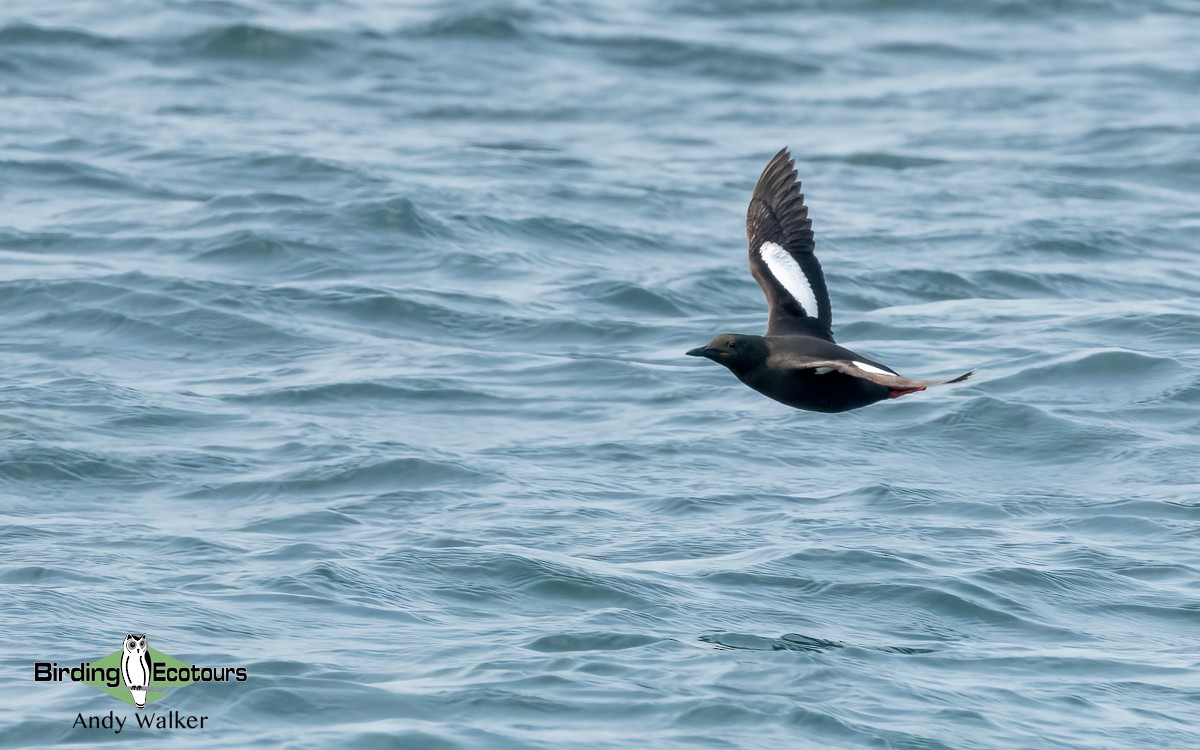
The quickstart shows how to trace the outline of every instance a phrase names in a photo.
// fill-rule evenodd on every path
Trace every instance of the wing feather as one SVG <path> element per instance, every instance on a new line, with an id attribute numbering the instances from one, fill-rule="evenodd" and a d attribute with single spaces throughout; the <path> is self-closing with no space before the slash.
<path id="1" fill-rule="evenodd" d="M 826 373 L 835 371 L 885 386 L 894 391 L 910 391 L 938 385 L 950 384 L 965 381 L 973 375 L 973 370 L 957 377 L 946 380 L 930 380 L 910 378 L 880 368 L 870 364 L 851 360 L 809 360 L 794 364 L 797 369 L 812 369 Z"/>
<path id="2" fill-rule="evenodd" d="M 747 212 L 747 229 L 751 273 L 763 290 L 769 305 L 768 335 L 812 335 L 833 342 L 831 330 L 832 317 L 827 288 L 820 264 L 814 253 L 814 237 L 808 212 L 789 150 L 785 147 L 771 159 L 756 184 Z"/>

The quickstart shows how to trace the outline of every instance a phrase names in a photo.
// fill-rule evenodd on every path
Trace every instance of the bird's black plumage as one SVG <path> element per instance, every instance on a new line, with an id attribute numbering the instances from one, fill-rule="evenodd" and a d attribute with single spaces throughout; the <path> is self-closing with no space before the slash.
<path id="1" fill-rule="evenodd" d="M 811 222 L 794 166 L 788 150 L 784 148 L 768 163 L 757 183 L 747 210 L 746 229 L 748 237 L 751 273 L 763 289 L 769 305 L 768 335 L 808 334 L 833 341 L 831 307 L 821 266 L 814 253 L 815 245 Z M 768 243 L 780 247 L 798 266 L 808 283 L 817 309 L 806 309 L 805 300 L 798 300 L 772 272 L 763 256 L 763 246 Z"/>
<path id="2" fill-rule="evenodd" d="M 972 372 L 947 381 L 918 380 L 901 376 L 887 366 L 868 359 L 836 344 L 832 334 L 832 312 L 821 266 L 814 253 L 814 235 L 791 155 L 785 147 L 768 163 L 756 185 L 749 204 L 746 225 L 751 273 L 762 288 L 770 308 L 766 335 L 721 334 L 704 347 L 691 350 L 688 355 L 706 357 L 727 367 L 745 384 L 771 398 L 795 408 L 823 412 L 840 412 L 925 389 L 929 386 L 966 380 Z"/>

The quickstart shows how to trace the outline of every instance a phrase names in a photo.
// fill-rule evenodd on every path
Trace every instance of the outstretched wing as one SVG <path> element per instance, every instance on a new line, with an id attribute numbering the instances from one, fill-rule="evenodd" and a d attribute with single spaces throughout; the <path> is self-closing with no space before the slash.
<path id="1" fill-rule="evenodd" d="M 889 396 L 893 398 L 932 386 L 962 382 L 973 376 L 974 370 L 949 380 L 925 380 L 906 377 L 874 364 L 855 360 L 812 360 L 797 363 L 797 369 L 813 370 L 818 374 L 837 372 L 866 380 L 887 387 L 890 391 Z"/>
<path id="2" fill-rule="evenodd" d="M 811 224 L 789 150 L 785 147 L 769 162 L 759 179 L 749 205 L 746 222 L 751 273 L 764 291 L 769 307 L 768 335 L 810 335 L 833 341 L 831 330 L 832 316 L 825 280 L 819 263 L 814 253 L 814 242 Z"/>

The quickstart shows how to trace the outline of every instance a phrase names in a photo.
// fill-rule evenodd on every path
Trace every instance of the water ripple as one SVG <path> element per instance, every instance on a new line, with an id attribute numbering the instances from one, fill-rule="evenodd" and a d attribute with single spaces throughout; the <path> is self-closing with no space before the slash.
<path id="1" fill-rule="evenodd" d="M 31 659 L 71 662 L 112 652 L 122 632 L 147 632 L 156 648 L 199 663 L 245 665 L 248 682 L 192 684 L 154 705 L 210 718 L 186 739 L 208 747 L 673 748 L 1188 748 L 1200 746 L 1194 686 L 1200 422 L 1196 242 L 1195 10 L 1179 0 L 750 2 L 397 4 L 365 0 L 131 4 L 10 2 L 0 28 L 0 197 L 0 351 L 0 546 L 4 603 L 0 748 L 102 743 L 108 733 L 71 727 L 75 716 L 127 710 L 96 690 L 28 681 Z M 756 395 L 721 369 L 682 354 L 722 331 L 762 331 L 765 305 L 745 265 L 744 209 L 758 169 L 783 144 L 793 148 L 832 296 L 838 340 L 918 378 L 979 370 L 973 380 L 834 416 L 795 412 Z M 134 737 L 179 745 L 180 732 Z"/>

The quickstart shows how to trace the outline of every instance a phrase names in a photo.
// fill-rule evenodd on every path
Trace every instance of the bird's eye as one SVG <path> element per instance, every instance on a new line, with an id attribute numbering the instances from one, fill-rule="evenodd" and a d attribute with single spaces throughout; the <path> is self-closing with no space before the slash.
<path id="1" fill-rule="evenodd" d="M 732 349 L 736 349 L 736 343 L 732 341 L 728 343 L 728 348 Z"/>

